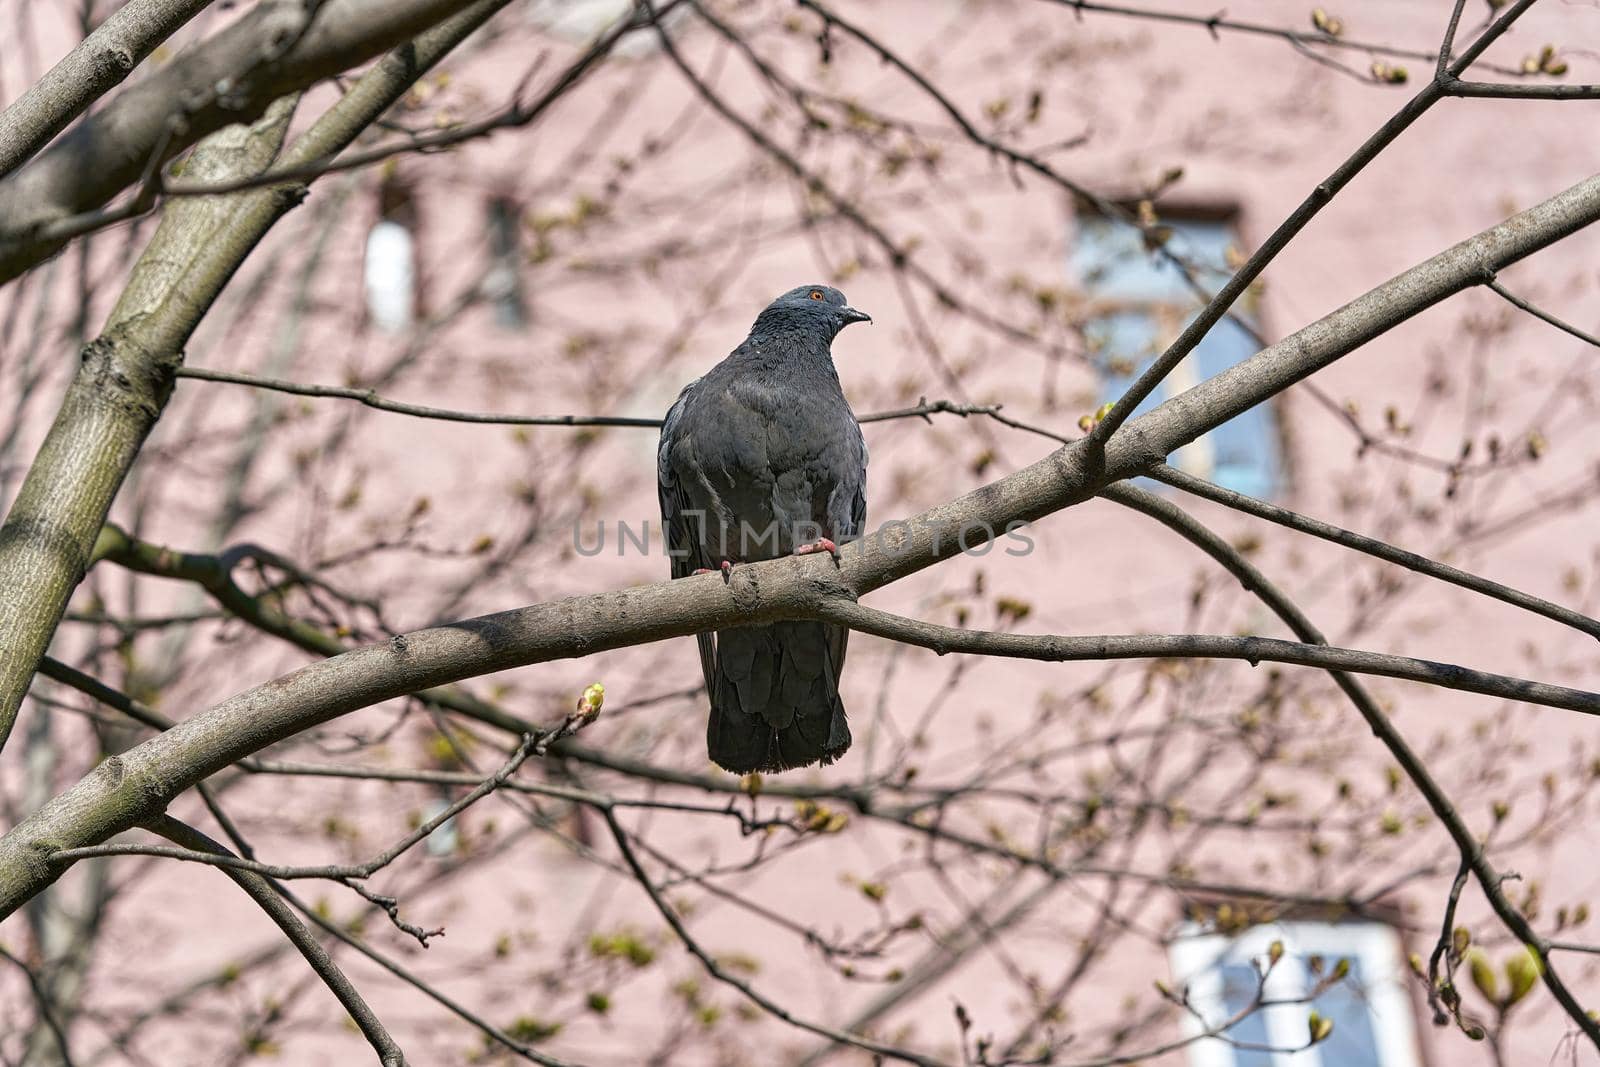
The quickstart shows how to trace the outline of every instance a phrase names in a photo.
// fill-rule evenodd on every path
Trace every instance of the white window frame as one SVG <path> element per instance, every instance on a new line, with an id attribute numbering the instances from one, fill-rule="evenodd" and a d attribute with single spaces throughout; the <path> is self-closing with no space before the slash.
<path id="1" fill-rule="evenodd" d="M 1365 982 L 1363 990 L 1382 1067 L 1422 1067 L 1401 941 L 1392 927 L 1380 922 L 1328 922 L 1289 920 L 1255 926 L 1236 936 L 1216 934 L 1193 922 L 1182 925 L 1169 951 L 1177 990 L 1188 990 L 1189 1001 L 1201 1018 L 1185 1012 L 1185 1033 L 1198 1039 L 1188 1047 L 1192 1067 L 1238 1067 L 1236 1051 L 1224 1041 L 1201 1036 L 1228 1017 L 1223 998 L 1222 966 L 1266 958 L 1272 941 L 1282 941 L 1286 952 L 1265 981 L 1266 999 L 1289 999 L 1303 996 L 1315 982 L 1302 963 L 1304 956 L 1321 955 L 1331 971 L 1341 957 L 1357 961 Z M 1307 1019 L 1315 1004 L 1306 1003 L 1263 1008 L 1268 1043 L 1277 1048 L 1297 1049 L 1307 1041 Z M 1271 1053 L 1275 1067 L 1343 1067 L 1324 1060 L 1319 1045 L 1295 1054 Z"/>

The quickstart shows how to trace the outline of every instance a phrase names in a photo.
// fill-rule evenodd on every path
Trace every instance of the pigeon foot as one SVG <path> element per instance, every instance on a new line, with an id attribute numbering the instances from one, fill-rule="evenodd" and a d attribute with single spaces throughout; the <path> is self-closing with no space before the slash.
<path id="1" fill-rule="evenodd" d="M 725 584 L 731 584 L 731 574 L 734 564 L 727 560 L 721 561 L 719 570 L 723 577 Z M 709 568 L 697 568 L 690 573 L 693 576 L 712 573 L 719 573 Z"/>
<path id="2" fill-rule="evenodd" d="M 828 552 L 836 567 L 840 565 L 840 556 L 838 547 L 835 542 L 827 538 L 821 538 L 811 543 L 797 547 L 794 551 L 794 555 L 805 555 L 820 552 Z"/>

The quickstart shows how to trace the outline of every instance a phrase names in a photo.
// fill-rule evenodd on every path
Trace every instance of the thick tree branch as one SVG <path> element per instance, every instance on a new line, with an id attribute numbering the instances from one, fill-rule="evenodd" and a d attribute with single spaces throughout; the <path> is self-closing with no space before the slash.
<path id="1" fill-rule="evenodd" d="M 115 494 L 165 404 L 184 345 L 221 290 L 267 231 L 306 194 L 303 186 L 285 185 L 224 197 L 186 199 L 171 206 L 111 316 L 106 332 L 86 348 L 84 361 L 0 531 L 0 749 L 4 746 L 34 665 L 48 646 L 67 600 L 83 574 Z M 510 0 L 479 0 L 458 15 L 385 57 L 295 141 L 284 157 L 291 165 L 336 154 L 402 97 L 416 80 Z M 237 159 L 228 147 L 214 164 L 198 151 L 189 168 L 210 177 L 259 172 L 270 161 L 277 144 L 258 131 Z M 242 136 L 235 127 L 212 138 L 223 147 Z M 281 138 L 281 126 L 268 118 L 265 129 Z"/>
<path id="2" fill-rule="evenodd" d="M 144 213 L 168 197 L 210 196 L 288 183 L 306 184 L 324 176 L 361 169 L 403 154 L 424 154 L 483 138 L 502 130 L 523 128 L 534 123 L 577 82 L 610 53 L 611 45 L 626 33 L 650 24 L 643 15 L 621 19 L 537 98 L 525 101 L 522 94 L 541 64 L 535 63 L 507 106 L 484 118 L 436 132 L 414 133 L 404 139 L 357 152 L 332 153 L 322 158 L 286 165 L 257 174 L 210 181 L 172 180 L 157 172 L 150 174 L 138 196 L 116 210 L 89 212 L 64 219 L 53 226 L 65 237 L 77 236 Z M 683 0 L 667 0 L 653 17 L 662 19 Z"/>
<path id="3" fill-rule="evenodd" d="M 186 201 L 166 216 L 138 264 L 101 337 L 85 347 L 81 363 L 0 532 L 0 749 L 4 748 L 34 665 L 48 646 L 67 601 L 88 566 L 90 552 L 116 492 L 170 395 L 172 370 L 181 359 L 181 342 L 161 344 L 160 331 L 175 319 L 197 324 L 200 310 L 188 301 L 200 295 L 176 265 L 227 241 L 218 239 L 230 220 L 225 200 Z M 191 166 L 203 172 L 260 171 L 279 150 L 295 101 L 288 99 L 254 127 L 236 126 L 213 135 L 194 154 Z"/>
<path id="4" fill-rule="evenodd" d="M 262 0 L 248 15 L 185 52 L 168 66 L 118 95 L 103 110 L 0 183 L 0 284 L 59 250 L 65 239 L 48 232 L 51 224 L 99 207 L 181 151 L 222 127 L 256 119 L 279 97 L 307 87 L 373 57 L 470 5 L 468 0 L 333 0 L 308 6 L 303 0 Z"/>
<path id="5" fill-rule="evenodd" d="M 99 97 L 125 79 L 151 52 L 213 1 L 209 0 L 130 0 L 114 12 L 18 99 L 0 112 L 0 179 L 6 176 L 41 149 Z"/>

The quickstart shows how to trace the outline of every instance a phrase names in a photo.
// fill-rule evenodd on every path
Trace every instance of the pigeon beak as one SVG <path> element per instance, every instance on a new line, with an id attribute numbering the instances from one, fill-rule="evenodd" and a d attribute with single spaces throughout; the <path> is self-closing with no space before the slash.
<path id="1" fill-rule="evenodd" d="M 871 316 L 850 306 L 846 305 L 840 309 L 840 317 L 845 325 L 860 322 L 872 322 Z"/>

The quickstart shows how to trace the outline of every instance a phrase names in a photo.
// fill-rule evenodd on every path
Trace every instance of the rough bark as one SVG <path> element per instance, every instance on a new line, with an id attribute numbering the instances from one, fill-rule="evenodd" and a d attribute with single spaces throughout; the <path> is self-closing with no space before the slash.
<path id="1" fill-rule="evenodd" d="M 84 347 L 79 368 L 0 532 L 0 748 L 4 747 L 36 663 L 47 647 L 69 596 L 85 572 L 111 502 L 169 397 L 185 339 L 199 318 L 184 287 L 183 263 L 217 240 L 232 211 L 226 197 L 179 203 L 165 216 L 101 335 Z M 286 103 L 253 126 L 229 127 L 206 141 L 195 153 L 194 168 L 218 174 L 259 172 L 269 164 L 280 147 L 293 108 Z"/>
<path id="2" fill-rule="evenodd" d="M 0 113 L 0 178 L 10 173 L 37 152 L 102 95 L 124 80 L 151 52 L 213 1 L 209 0 L 132 0 L 120 7 L 19 98 Z"/>

